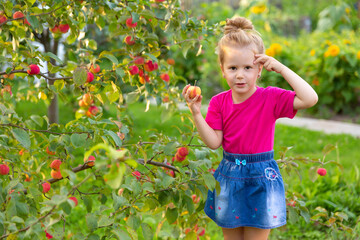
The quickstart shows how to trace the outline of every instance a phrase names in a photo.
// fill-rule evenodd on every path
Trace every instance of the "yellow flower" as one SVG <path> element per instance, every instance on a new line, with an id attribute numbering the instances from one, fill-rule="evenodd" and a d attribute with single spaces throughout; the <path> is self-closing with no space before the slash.
<path id="1" fill-rule="evenodd" d="M 327 40 L 326 39 L 325 43 L 330 46 L 331 45 L 332 45 L 331 41 Z"/>
<path id="2" fill-rule="evenodd" d="M 274 56 L 280 53 L 281 53 L 282 49 L 282 46 L 280 44 L 276 43 L 272 44 L 271 45 L 266 51 L 265 50 L 266 55 L 274 57 L 272 56 Z"/>
<path id="3" fill-rule="evenodd" d="M 344 39 L 343 42 L 345 44 L 351 44 L 351 41 L 347 39 Z"/>
<path id="4" fill-rule="evenodd" d="M 266 49 L 265 54 L 269 56 L 274 57 L 275 55 L 276 54 L 274 49 L 270 47 L 271 48 Z"/>
<path id="5" fill-rule="evenodd" d="M 358 51 L 357 54 L 357 59 L 359 59 L 360 61 L 360 51 Z"/>
<path id="6" fill-rule="evenodd" d="M 280 44 L 276 43 L 272 44 L 271 44 L 270 48 L 273 48 L 275 52 L 275 54 L 277 54 L 281 53 L 282 49 L 282 46 Z"/>
<path id="7" fill-rule="evenodd" d="M 313 48 L 310 52 L 310 55 L 313 56 L 314 56 L 316 52 L 315 51 Z"/>
<path id="8" fill-rule="evenodd" d="M 330 52 L 328 51 L 327 50 L 324 54 L 324 56 L 325 58 L 330 56 Z"/>
<path id="9" fill-rule="evenodd" d="M 351 9 L 347 7 L 346 9 L 345 7 L 345 11 L 348 15 L 350 13 Z"/>
<path id="10" fill-rule="evenodd" d="M 261 5 L 251 7 L 250 11 L 255 14 L 259 14 L 263 13 L 266 9 L 266 8 L 265 4 L 261 4 Z"/>
<path id="11" fill-rule="evenodd" d="M 328 54 L 334 57 L 337 56 L 340 52 L 340 48 L 336 45 L 332 45 L 330 46 L 329 46 L 327 51 L 330 53 Z"/>

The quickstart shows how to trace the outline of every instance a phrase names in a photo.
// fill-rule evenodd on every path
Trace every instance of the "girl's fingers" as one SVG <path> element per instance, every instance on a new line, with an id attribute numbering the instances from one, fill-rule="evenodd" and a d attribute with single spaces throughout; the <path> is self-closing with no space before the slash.
<path id="1" fill-rule="evenodd" d="M 186 93 L 188 88 L 189 88 L 190 84 L 187 84 L 183 89 L 182 94 L 184 97 Z"/>

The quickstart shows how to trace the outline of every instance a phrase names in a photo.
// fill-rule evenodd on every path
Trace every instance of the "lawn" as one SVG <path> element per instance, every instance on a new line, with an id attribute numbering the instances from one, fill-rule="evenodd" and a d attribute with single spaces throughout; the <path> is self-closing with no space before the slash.
<path id="1" fill-rule="evenodd" d="M 335 134 L 330 135 L 315 131 L 307 130 L 303 128 L 292 127 L 278 124 L 276 125 L 275 144 L 274 148 L 275 152 L 275 159 L 279 158 L 279 153 L 283 147 L 292 147 L 286 156 L 293 157 L 307 157 L 313 159 L 321 159 L 323 156 L 323 150 L 325 146 L 331 144 L 337 146 L 337 149 L 329 153 L 326 157 L 326 161 L 334 160 L 339 162 L 344 168 L 343 172 L 335 165 L 326 165 L 328 173 L 325 177 L 319 178 L 313 183 L 308 176 L 309 166 L 301 164 L 299 171 L 302 177 L 302 181 L 293 171 L 290 176 L 283 172 L 282 174 L 286 183 L 286 189 L 291 192 L 295 191 L 303 195 L 306 201 L 306 206 L 310 209 L 314 209 L 318 206 L 324 207 L 332 212 L 340 211 L 346 213 L 349 217 L 349 221 L 344 222 L 345 225 L 351 225 L 353 228 L 356 224 L 356 218 L 360 213 L 360 206 L 357 197 L 360 193 L 358 164 L 357 159 L 360 159 L 360 151 L 357 150 L 360 145 L 360 139 L 344 134 L 335 135 Z M 191 124 L 189 120 L 181 121 L 181 113 L 176 113 L 167 120 L 163 121 L 164 116 L 168 110 L 151 105 L 149 111 L 145 112 L 145 105 L 137 103 L 130 105 L 128 109 L 120 114 L 131 116 L 134 125 L 131 138 L 129 140 L 130 143 L 135 143 L 141 139 L 146 140 L 149 130 L 160 132 L 171 137 L 181 139 L 179 136 L 179 129 L 188 131 L 184 124 Z M 323 233 L 324 229 L 300 219 L 298 223 L 294 224 L 288 224 L 285 228 L 274 230 L 271 239 L 324 239 L 324 236 L 329 237 L 328 233 Z M 41 115 L 45 115 L 47 111 L 45 104 L 36 104 L 25 102 L 19 102 L 15 108 L 21 117 L 27 118 L 33 114 Z M 64 124 L 74 118 L 74 110 L 60 103 L 60 123 Z M 208 225 L 206 232 L 211 234 L 212 239 L 222 239 L 221 229 L 212 222 Z M 116 117 L 115 110 L 111 108 L 104 111 L 104 117 Z M 183 113 L 189 113 L 188 109 L 183 111 Z"/>

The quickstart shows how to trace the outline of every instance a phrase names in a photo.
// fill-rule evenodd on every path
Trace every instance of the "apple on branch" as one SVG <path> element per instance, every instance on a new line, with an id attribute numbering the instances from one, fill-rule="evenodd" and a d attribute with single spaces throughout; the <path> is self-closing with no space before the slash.
<path id="1" fill-rule="evenodd" d="M 29 65 L 27 72 L 29 75 L 36 75 L 40 73 L 40 69 L 39 66 L 36 65 L 36 64 L 33 64 Z"/>
<path id="2" fill-rule="evenodd" d="M 7 20 L 7 18 L 4 14 L 3 16 L 3 12 L 1 12 L 0 15 L 0 24 L 2 24 L 6 22 Z"/>
<path id="3" fill-rule="evenodd" d="M 99 71 L 101 70 L 99 65 L 97 64 L 95 64 L 95 68 L 93 64 L 92 64 L 90 68 L 90 72 L 92 72 L 94 74 L 101 72 Z"/>
<path id="4" fill-rule="evenodd" d="M 133 19 L 132 18 L 128 18 L 126 21 L 126 24 L 128 28 L 133 28 L 137 26 L 137 22 L 133 23 Z"/>

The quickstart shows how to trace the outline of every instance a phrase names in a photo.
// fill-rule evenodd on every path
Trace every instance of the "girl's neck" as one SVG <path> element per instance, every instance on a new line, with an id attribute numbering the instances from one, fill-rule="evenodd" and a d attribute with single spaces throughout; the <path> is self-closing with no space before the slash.
<path id="1" fill-rule="evenodd" d="M 236 92 L 232 91 L 232 100 L 234 104 L 239 104 L 246 101 L 248 99 L 255 93 L 258 87 L 256 85 L 252 90 L 247 92 L 243 94 L 237 94 Z"/>

